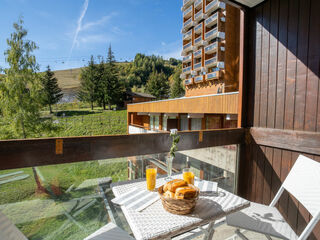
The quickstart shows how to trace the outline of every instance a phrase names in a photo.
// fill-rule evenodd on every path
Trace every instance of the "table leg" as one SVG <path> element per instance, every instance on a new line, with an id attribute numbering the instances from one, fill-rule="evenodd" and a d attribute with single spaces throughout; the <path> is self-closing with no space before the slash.
<path id="1" fill-rule="evenodd" d="M 212 240 L 215 230 L 214 227 L 215 221 L 211 221 L 213 222 L 210 222 L 206 231 L 205 232 L 204 240 Z"/>

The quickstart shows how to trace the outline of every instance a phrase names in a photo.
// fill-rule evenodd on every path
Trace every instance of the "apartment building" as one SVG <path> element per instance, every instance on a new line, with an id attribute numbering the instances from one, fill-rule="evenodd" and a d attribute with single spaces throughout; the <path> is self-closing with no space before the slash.
<path id="1" fill-rule="evenodd" d="M 168 131 L 174 127 L 181 131 L 186 130 L 198 130 L 207 129 L 230 128 L 237 127 L 239 94 L 240 33 L 240 10 L 223 2 L 216 0 L 183 0 L 182 13 L 183 21 L 182 32 L 182 49 L 183 63 L 181 77 L 184 83 L 186 92 L 184 97 L 180 98 L 128 105 L 128 134 L 137 133 L 163 131 Z"/>

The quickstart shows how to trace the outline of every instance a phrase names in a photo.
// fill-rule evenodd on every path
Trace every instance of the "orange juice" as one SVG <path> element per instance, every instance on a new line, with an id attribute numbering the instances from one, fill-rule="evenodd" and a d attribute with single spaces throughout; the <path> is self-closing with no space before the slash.
<path id="1" fill-rule="evenodd" d="M 146 173 L 147 186 L 147 190 L 152 191 L 155 189 L 156 181 L 157 170 L 156 168 L 147 166 Z"/>
<path id="2" fill-rule="evenodd" d="M 189 184 L 194 184 L 194 173 L 192 172 L 183 172 L 183 180 L 187 182 Z"/>

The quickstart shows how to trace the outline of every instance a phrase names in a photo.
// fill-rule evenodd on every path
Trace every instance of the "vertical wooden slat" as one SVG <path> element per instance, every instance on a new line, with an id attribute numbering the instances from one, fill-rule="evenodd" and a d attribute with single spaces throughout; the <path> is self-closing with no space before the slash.
<path id="1" fill-rule="evenodd" d="M 267 120 L 267 127 L 275 128 L 275 118 L 276 100 L 276 96 L 277 90 L 276 92 L 277 80 L 277 72 L 278 50 L 278 20 L 279 4 L 279 0 L 272 0 L 270 8 L 271 8 L 270 19 L 270 38 L 269 71 L 268 99 Z"/>
<path id="2" fill-rule="evenodd" d="M 256 41 L 255 60 L 255 68 L 256 66 L 255 73 L 256 71 L 255 78 L 255 88 L 254 109 L 254 126 L 259 126 L 260 112 L 260 106 L 261 98 L 260 94 L 261 84 L 261 55 L 262 47 L 261 49 L 262 39 L 262 27 L 263 29 L 262 22 L 262 7 L 260 6 L 255 9 L 256 23 L 256 36 L 255 43 Z"/>
<path id="3" fill-rule="evenodd" d="M 304 119 L 306 103 L 306 93 L 307 71 L 308 49 L 309 26 L 310 6 L 310 0 L 300 0 L 299 9 L 298 35 L 297 50 L 297 69 L 295 98 L 294 125 L 294 130 L 304 130 Z"/>
<path id="4" fill-rule="evenodd" d="M 256 181 L 256 202 L 261 203 L 263 203 L 263 198 L 264 180 L 264 174 L 265 160 L 264 155 L 265 147 L 263 146 L 258 146 L 257 149 L 258 153 L 257 154 L 257 170 Z"/>
<path id="5" fill-rule="evenodd" d="M 270 28 L 270 1 L 267 1 L 263 6 L 263 10 L 262 43 L 262 51 L 261 55 L 262 59 L 261 64 L 261 88 L 260 93 L 261 97 L 260 102 L 260 119 L 259 123 L 260 127 L 266 127 L 267 125 L 267 119 L 268 99 L 268 95 L 269 67 L 269 48 L 270 32 L 269 34 Z"/>
<path id="6" fill-rule="evenodd" d="M 282 183 L 284 181 L 289 171 L 290 167 L 291 152 L 283 150 L 282 149 L 281 167 L 280 179 Z M 288 210 L 288 198 L 289 196 L 287 192 L 284 192 L 281 197 L 279 201 L 279 211 L 283 214 L 281 215 L 287 216 Z"/>
<path id="7" fill-rule="evenodd" d="M 251 144 L 252 153 L 251 157 L 252 156 L 250 161 L 252 161 L 252 174 L 251 178 L 252 180 L 252 184 L 250 198 L 251 201 L 256 201 L 256 194 L 257 170 L 257 166 L 258 150 L 257 151 L 258 147 L 256 144 Z"/>
<path id="8" fill-rule="evenodd" d="M 265 205 L 269 205 L 271 201 L 271 194 L 272 176 L 272 170 L 273 152 L 273 148 L 267 147 L 265 149 L 265 156 L 264 179 L 263 198 L 263 202 Z"/>
<path id="9" fill-rule="evenodd" d="M 279 11 L 279 23 L 278 46 L 278 61 L 277 72 L 276 107 L 276 112 L 275 127 L 281 129 L 284 127 L 284 113 L 285 107 L 286 85 L 286 77 L 287 55 L 287 49 L 288 27 L 288 0 L 280 0 Z"/>
<path id="10" fill-rule="evenodd" d="M 311 0 L 310 5 L 310 12 L 309 35 L 308 63 L 307 76 L 307 88 L 306 101 L 305 120 L 305 124 L 304 129 L 307 131 L 316 131 L 318 124 L 318 131 L 320 131 L 320 103 L 317 104 L 319 98 L 320 90 L 319 92 L 320 86 L 319 82 L 320 70 L 320 33 L 319 29 L 320 27 L 320 13 L 319 15 L 320 7 L 320 0 Z M 316 109 L 318 105 L 319 109 Z M 317 115 L 319 116 L 317 121 Z"/>
<path id="11" fill-rule="evenodd" d="M 287 68 L 286 91 L 285 109 L 284 128 L 287 129 L 293 129 L 294 125 L 294 113 L 295 93 L 296 71 L 296 67 L 297 57 L 296 59 L 297 51 L 298 20 L 299 12 L 299 0 L 291 0 L 289 4 L 288 30 L 288 38 L 287 61 Z"/>
<path id="12" fill-rule="evenodd" d="M 273 199 L 280 188 L 281 184 L 280 178 L 281 176 L 281 150 L 279 149 L 275 149 L 273 150 L 273 154 L 272 169 L 273 167 L 272 176 L 272 180 L 271 195 L 271 199 Z"/>

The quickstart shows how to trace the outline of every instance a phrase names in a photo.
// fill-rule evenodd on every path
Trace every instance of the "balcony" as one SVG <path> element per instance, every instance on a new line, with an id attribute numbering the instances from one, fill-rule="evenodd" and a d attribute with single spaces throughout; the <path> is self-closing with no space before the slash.
<path id="1" fill-rule="evenodd" d="M 200 62 L 195 64 L 194 63 L 194 68 L 192 69 L 196 70 L 200 69 L 202 65 L 202 63 Z"/>
<path id="2" fill-rule="evenodd" d="M 183 17 L 186 18 L 193 16 L 192 15 L 192 9 L 193 9 L 191 5 L 190 7 L 186 9 L 183 13 Z"/>
<path id="3" fill-rule="evenodd" d="M 183 0 L 183 4 L 182 11 L 185 9 L 187 9 L 193 2 L 194 4 L 194 0 Z"/>
<path id="4" fill-rule="evenodd" d="M 218 79 L 220 74 L 219 75 L 219 71 L 214 71 L 216 72 L 209 73 L 206 75 L 206 79 L 207 81 L 212 80 Z"/>
<path id="5" fill-rule="evenodd" d="M 199 50 L 195 52 L 194 51 L 193 57 L 196 58 L 202 57 L 202 49 Z"/>
<path id="6" fill-rule="evenodd" d="M 202 75 L 200 76 L 198 76 L 194 78 L 194 82 L 196 83 L 203 82 L 204 78 L 204 76 Z"/>
<path id="7" fill-rule="evenodd" d="M 207 41 L 204 41 L 202 38 L 202 36 L 199 36 L 196 40 L 195 38 L 194 45 L 195 46 L 200 46 L 208 44 L 207 43 Z"/>
<path id="8" fill-rule="evenodd" d="M 196 0 L 194 3 L 194 7 L 197 9 L 201 9 L 203 4 L 203 0 Z"/>
<path id="9" fill-rule="evenodd" d="M 192 59 L 192 54 L 190 54 L 188 55 L 182 58 L 184 59 L 182 61 L 185 63 L 190 62 Z"/>
<path id="10" fill-rule="evenodd" d="M 184 82 L 185 85 L 189 85 L 193 83 L 192 79 L 186 79 Z"/>
<path id="11" fill-rule="evenodd" d="M 192 35 L 192 30 L 191 28 L 188 32 L 183 35 L 183 40 L 187 40 L 191 39 Z"/>
<path id="12" fill-rule="evenodd" d="M 206 27 L 210 27 L 216 24 L 217 24 L 218 16 L 218 12 L 217 12 L 205 20 L 205 25 Z"/>
<path id="13" fill-rule="evenodd" d="M 205 9 L 205 13 L 208 14 L 220 8 L 221 9 L 225 9 L 225 3 L 221 2 L 220 2 L 217 0 L 213 0 L 213 1 L 206 5 Z"/>
<path id="14" fill-rule="evenodd" d="M 191 66 L 189 66 L 184 68 L 183 68 L 182 72 L 183 74 L 187 74 L 191 72 Z"/>
<path id="15" fill-rule="evenodd" d="M 201 11 L 200 11 L 196 14 L 195 15 L 195 21 L 198 22 L 205 18 L 206 16 L 206 14 Z"/>
<path id="16" fill-rule="evenodd" d="M 184 45 L 183 47 L 182 56 L 186 56 L 186 53 L 193 50 L 192 42 L 190 41 L 189 43 Z"/>
<path id="17" fill-rule="evenodd" d="M 203 26 L 203 22 L 199 24 L 194 28 L 194 32 L 198 34 L 198 33 L 202 33 Z"/>
<path id="18" fill-rule="evenodd" d="M 205 61 L 205 66 L 207 70 L 210 67 L 215 67 L 223 69 L 224 67 L 224 62 L 219 62 L 217 61 L 217 57 L 212 57 L 214 58 L 211 58 Z"/>
<path id="19" fill-rule="evenodd" d="M 215 38 L 219 38 L 224 39 L 225 37 L 225 33 L 223 32 L 219 32 L 217 27 L 211 30 L 206 33 L 205 34 L 205 40 L 209 41 L 210 40 Z"/>
<path id="20" fill-rule="evenodd" d="M 186 30 L 194 25 L 194 21 L 193 23 L 192 18 L 188 19 L 185 23 L 184 21 L 183 27 L 183 30 L 181 31 L 185 32 Z"/>
<path id="21" fill-rule="evenodd" d="M 213 43 L 204 48 L 205 54 L 209 54 L 217 52 L 218 48 L 218 43 L 216 42 Z"/>

